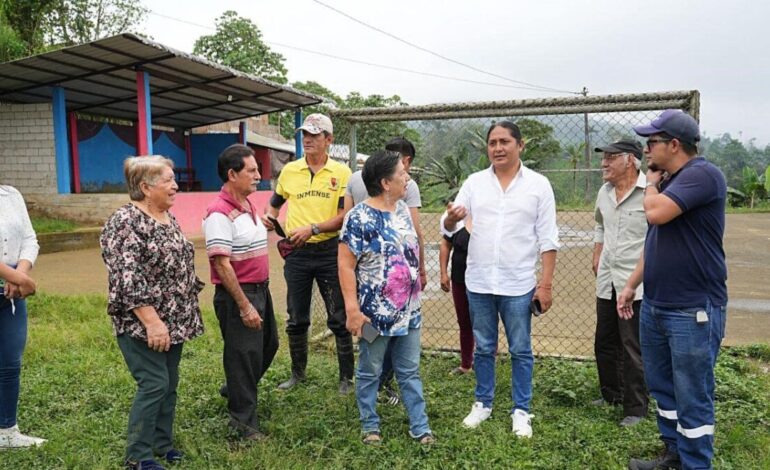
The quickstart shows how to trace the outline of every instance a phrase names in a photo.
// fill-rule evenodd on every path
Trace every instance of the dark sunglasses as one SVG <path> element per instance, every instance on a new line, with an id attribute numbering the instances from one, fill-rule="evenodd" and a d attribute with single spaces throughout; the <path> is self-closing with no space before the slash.
<path id="1" fill-rule="evenodd" d="M 648 150 L 651 150 L 654 145 L 658 143 L 665 142 L 669 142 L 673 140 L 674 139 L 657 138 L 655 139 L 649 139 L 646 141 L 646 145 Z"/>

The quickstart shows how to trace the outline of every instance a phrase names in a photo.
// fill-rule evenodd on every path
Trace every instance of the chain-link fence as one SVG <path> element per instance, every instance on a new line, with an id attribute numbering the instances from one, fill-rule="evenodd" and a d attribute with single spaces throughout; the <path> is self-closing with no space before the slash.
<path id="1" fill-rule="evenodd" d="M 533 347 L 537 355 L 592 356 L 595 325 L 595 279 L 591 269 L 594 225 L 593 202 L 602 183 L 600 168 L 601 154 L 594 152 L 594 147 L 626 137 L 634 137 L 632 126 L 652 121 L 662 109 L 673 108 L 683 109 L 698 119 L 699 95 L 697 91 L 646 94 L 432 105 L 427 106 L 341 110 L 334 112 L 336 144 L 349 144 L 349 154 L 370 153 L 382 147 L 387 140 L 396 135 L 404 135 L 416 145 L 416 154 L 412 172 L 421 189 L 423 204 L 421 223 L 425 238 L 425 262 L 429 281 L 422 297 L 423 324 L 422 338 L 424 349 L 459 350 L 459 332 L 451 295 L 440 290 L 439 244 L 440 238 L 438 222 L 445 203 L 453 198 L 463 179 L 470 173 L 487 167 L 486 134 L 488 128 L 495 120 L 508 119 L 515 121 L 521 129 L 526 145 L 522 158 L 526 165 L 547 176 L 553 187 L 558 207 L 557 219 L 562 247 L 558 254 L 553 288 L 555 304 L 547 314 L 532 320 Z M 326 316 L 320 296 L 316 294 L 313 304 L 313 322 L 316 334 L 323 330 Z M 500 351 L 508 350 L 501 331 Z"/>

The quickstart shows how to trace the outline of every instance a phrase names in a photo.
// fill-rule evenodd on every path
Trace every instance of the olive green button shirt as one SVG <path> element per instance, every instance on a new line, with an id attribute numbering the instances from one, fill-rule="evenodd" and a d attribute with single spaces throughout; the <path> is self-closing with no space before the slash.
<path id="1" fill-rule="evenodd" d="M 620 201 L 617 200 L 614 184 L 606 183 L 601 187 L 597 195 L 595 210 L 595 229 L 594 242 L 603 244 L 596 279 L 596 296 L 602 299 L 611 299 L 613 286 L 619 295 L 633 271 L 642 253 L 647 229 L 647 223 L 643 206 L 643 201 L 646 178 L 645 173 L 639 172 L 636 185 L 624 195 Z M 644 285 L 640 284 L 636 291 L 635 300 L 641 299 Z"/>

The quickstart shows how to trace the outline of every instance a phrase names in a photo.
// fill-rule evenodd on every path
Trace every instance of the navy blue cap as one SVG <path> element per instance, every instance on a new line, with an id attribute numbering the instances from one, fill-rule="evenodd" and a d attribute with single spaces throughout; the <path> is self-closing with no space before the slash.
<path id="1" fill-rule="evenodd" d="M 668 109 L 662 113 L 648 125 L 643 125 L 634 127 L 634 131 L 641 136 L 648 136 L 659 133 L 665 133 L 683 142 L 694 145 L 700 140 L 700 136 L 698 124 L 690 115 L 680 110 L 674 109 Z"/>

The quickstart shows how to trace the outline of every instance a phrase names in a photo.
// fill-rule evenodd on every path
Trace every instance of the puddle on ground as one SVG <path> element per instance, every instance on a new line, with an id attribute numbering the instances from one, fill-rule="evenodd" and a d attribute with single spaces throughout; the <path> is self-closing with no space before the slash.
<path id="1" fill-rule="evenodd" d="M 753 313 L 770 313 L 770 299 L 762 299 L 728 298 L 728 310 L 740 310 L 749 311 Z"/>

